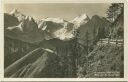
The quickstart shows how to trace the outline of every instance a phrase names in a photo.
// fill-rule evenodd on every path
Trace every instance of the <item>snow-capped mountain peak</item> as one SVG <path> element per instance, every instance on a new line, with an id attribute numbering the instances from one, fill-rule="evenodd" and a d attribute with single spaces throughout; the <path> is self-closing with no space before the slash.
<path id="1" fill-rule="evenodd" d="M 41 20 L 46 21 L 51 21 L 57 23 L 64 23 L 65 20 L 61 18 L 46 18 Z"/>
<path id="2" fill-rule="evenodd" d="M 11 15 L 16 14 L 20 13 L 19 12 L 17 9 L 13 9 L 10 13 Z"/>
<path id="3" fill-rule="evenodd" d="M 26 15 L 25 20 L 32 21 L 34 21 L 35 22 L 33 18 L 34 17 L 28 16 L 27 17 Z"/>
<path id="4" fill-rule="evenodd" d="M 75 36 L 72 34 L 73 29 L 72 31 L 73 27 L 73 24 L 69 22 L 64 20 L 65 19 L 59 18 L 45 18 L 43 19 L 42 19 L 38 25 L 38 28 L 42 30 L 42 32 L 44 32 L 46 36 L 50 36 L 47 38 L 45 39 L 49 39 L 49 37 L 54 38 L 57 38 L 61 40 L 69 40 Z"/>
<path id="5" fill-rule="evenodd" d="M 10 15 L 17 17 L 19 21 L 20 22 L 25 19 L 26 16 L 18 11 L 17 9 L 13 9 L 10 13 Z"/>
<path id="6" fill-rule="evenodd" d="M 77 28 L 78 27 L 81 25 L 81 24 L 86 23 L 90 20 L 87 14 L 84 14 L 80 15 L 74 18 L 71 22 L 75 24 Z"/>

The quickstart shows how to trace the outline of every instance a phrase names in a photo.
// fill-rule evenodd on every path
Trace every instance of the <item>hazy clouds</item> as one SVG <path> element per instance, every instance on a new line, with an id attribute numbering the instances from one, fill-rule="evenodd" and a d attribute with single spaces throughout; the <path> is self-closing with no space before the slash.
<path id="1" fill-rule="evenodd" d="M 67 20 L 70 20 L 79 15 L 85 13 L 90 17 L 91 17 L 96 14 L 97 15 L 101 16 L 105 16 L 106 11 L 110 4 L 100 3 L 94 3 L 96 4 L 92 3 L 42 3 L 38 4 L 5 4 L 4 6 L 5 10 L 4 8 L 5 12 L 9 13 L 7 12 L 9 12 L 15 8 L 19 10 L 20 12 L 26 15 L 29 15 L 35 18 L 36 19 L 41 19 L 47 17 L 58 17 L 63 18 Z"/>

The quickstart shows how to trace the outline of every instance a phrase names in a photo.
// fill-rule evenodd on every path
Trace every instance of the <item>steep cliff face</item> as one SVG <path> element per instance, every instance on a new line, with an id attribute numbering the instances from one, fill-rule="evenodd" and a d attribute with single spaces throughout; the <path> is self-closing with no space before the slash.
<path id="1" fill-rule="evenodd" d="M 96 15 L 92 17 L 87 23 L 83 24 L 82 23 L 78 29 L 79 31 L 79 38 L 80 36 L 79 43 L 80 43 L 86 46 L 87 45 L 89 46 L 94 44 L 92 43 L 98 41 L 98 39 L 103 38 L 105 38 L 107 36 L 107 32 L 109 28 L 110 22 L 109 22 L 104 18 L 99 17 L 99 16 Z"/>
<path id="2" fill-rule="evenodd" d="M 4 26 L 6 30 L 7 27 L 14 26 L 15 26 L 19 24 L 19 22 L 17 18 L 8 14 L 9 13 L 4 13 Z"/>
<path id="3" fill-rule="evenodd" d="M 26 16 L 16 10 L 12 11 L 10 14 L 6 14 L 5 12 L 4 17 L 4 29 L 5 27 L 4 32 L 6 37 L 7 36 L 11 38 L 20 40 L 25 42 L 32 43 L 40 41 L 44 39 L 42 34 L 39 32 L 37 23 L 35 21 L 32 17 L 28 16 Z"/>
<path id="4" fill-rule="evenodd" d="M 38 27 L 37 24 L 33 18 L 29 16 L 26 16 L 18 11 L 19 10 L 14 9 L 10 14 L 7 14 L 11 17 L 16 18 L 19 23 L 18 25 L 15 24 L 14 26 L 10 26 L 12 25 L 8 26 L 7 30 L 13 31 L 14 32 L 18 31 L 19 32 L 29 33 L 33 31 L 37 31 Z M 13 24 L 14 23 L 18 23 L 17 22 L 12 20 Z M 7 18 L 6 14 L 5 16 L 5 19 Z M 5 20 L 5 21 L 6 24 L 7 20 Z M 11 20 L 10 18 L 7 19 Z"/>

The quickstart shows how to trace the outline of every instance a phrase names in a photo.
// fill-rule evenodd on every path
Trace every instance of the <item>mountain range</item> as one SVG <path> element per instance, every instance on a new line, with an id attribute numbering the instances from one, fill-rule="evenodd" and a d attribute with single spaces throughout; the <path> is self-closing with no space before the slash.
<path id="1" fill-rule="evenodd" d="M 57 38 L 61 40 L 69 40 L 74 38 L 76 36 L 73 34 L 74 30 L 78 29 L 80 32 L 80 37 L 82 38 L 86 36 L 86 32 L 85 31 L 89 30 L 89 35 L 90 40 L 95 37 L 93 36 L 93 35 L 97 35 L 99 34 L 97 34 L 99 30 L 100 29 L 107 29 L 108 25 L 109 27 L 110 22 L 109 22 L 104 18 L 100 17 L 96 15 L 91 18 L 91 19 L 85 14 L 83 14 L 77 17 L 70 21 L 67 21 L 61 18 L 44 18 L 37 23 L 33 18 L 29 16 L 25 16 L 25 15 L 21 13 L 17 10 L 14 9 L 10 14 L 5 13 L 5 35 L 10 37 L 18 39 L 23 41 L 32 43 L 44 40 L 44 39 L 48 40 L 53 38 Z M 96 31 L 95 34 L 92 33 L 94 32 L 94 29 Z M 8 19 L 9 17 L 9 21 Z M 93 34 L 91 35 L 90 34 Z"/>
<path id="2" fill-rule="evenodd" d="M 102 51 L 103 50 L 111 48 L 112 46 L 107 47 L 109 46 L 104 45 L 102 46 L 98 46 L 97 43 L 98 42 L 102 39 L 108 38 L 108 36 L 114 35 L 119 32 L 118 31 L 119 28 L 117 28 L 113 26 L 113 28 L 109 27 L 114 23 L 109 22 L 105 17 L 101 17 L 97 15 L 95 15 L 90 18 L 87 14 L 83 14 L 76 17 L 72 20 L 68 21 L 63 19 L 64 18 L 42 18 L 42 19 L 38 21 L 33 18 L 34 17 L 28 16 L 27 16 L 19 12 L 19 11 L 15 9 L 10 13 L 4 13 L 4 33 L 5 47 L 4 51 L 5 51 L 4 57 L 5 65 L 5 77 L 30 77 L 28 78 L 35 77 L 33 78 L 38 77 L 38 78 L 45 77 L 69 77 L 77 77 L 81 76 L 81 74 L 85 77 L 91 76 L 90 75 L 83 72 L 79 73 L 79 71 L 82 67 L 82 71 L 86 69 L 85 66 L 86 66 L 88 61 L 92 61 L 92 63 L 95 63 L 91 60 L 87 60 L 85 59 L 92 57 L 88 54 L 96 53 L 96 62 L 101 61 L 99 60 L 100 54 L 97 52 L 101 52 L 107 54 L 111 53 Z M 121 51 L 122 46 L 117 48 Z M 119 57 L 123 57 L 122 56 L 123 51 L 119 56 Z M 91 73 L 90 70 L 86 70 L 86 72 Z M 118 21 L 116 22 L 120 24 L 120 20 L 116 20 Z M 118 60 L 123 62 L 123 58 Z M 100 49 L 105 46 L 105 49 Z M 111 49 L 116 49 L 115 47 Z M 105 58 L 109 56 L 104 56 Z M 116 59 L 115 55 L 111 55 L 114 56 Z M 119 18 L 121 19 L 121 15 Z M 115 29 L 117 30 L 112 30 Z M 99 47 L 98 49 L 96 48 Z M 121 66 L 123 65 L 122 63 Z"/>

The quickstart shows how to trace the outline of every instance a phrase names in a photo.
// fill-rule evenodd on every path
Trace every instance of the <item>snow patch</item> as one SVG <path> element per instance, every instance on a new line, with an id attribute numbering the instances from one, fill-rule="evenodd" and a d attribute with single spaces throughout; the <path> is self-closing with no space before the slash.
<path id="1" fill-rule="evenodd" d="M 77 17 L 70 21 L 76 25 L 76 28 L 78 28 L 81 24 L 86 23 L 90 20 L 88 16 L 85 14 L 83 14 Z"/>
<path id="2" fill-rule="evenodd" d="M 57 23 L 64 23 L 65 22 L 64 19 L 58 18 L 44 18 L 46 19 L 42 19 L 42 21 L 51 21 Z"/>
<path id="3" fill-rule="evenodd" d="M 55 37 L 59 38 L 61 40 L 69 40 L 74 37 L 73 33 L 71 32 L 73 31 L 67 32 L 68 30 L 65 28 L 61 28 L 63 29 L 58 30 L 55 32 L 54 33 Z"/>

